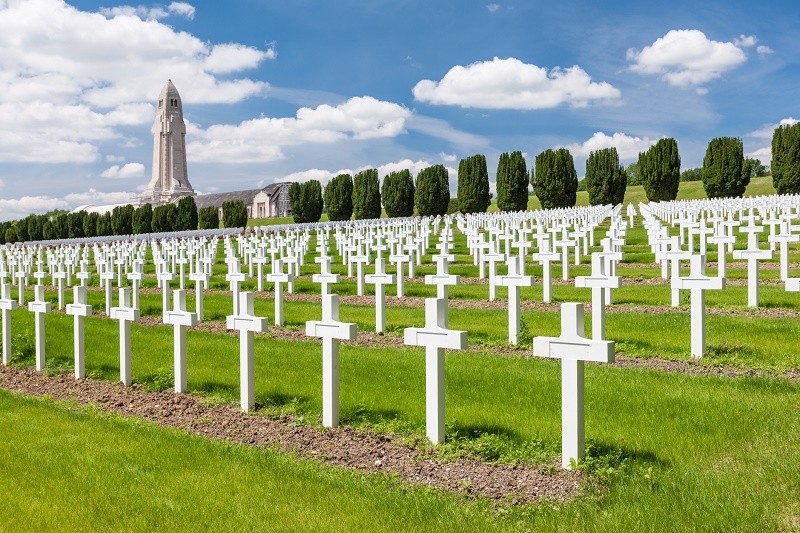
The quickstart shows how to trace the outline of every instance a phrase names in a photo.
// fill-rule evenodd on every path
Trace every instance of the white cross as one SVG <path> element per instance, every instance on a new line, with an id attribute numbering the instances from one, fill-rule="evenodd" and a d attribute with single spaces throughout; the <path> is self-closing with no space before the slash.
<path id="1" fill-rule="evenodd" d="M 504 276 L 494 276 L 490 278 L 490 284 L 507 287 L 508 293 L 508 334 L 509 342 L 514 345 L 518 345 L 518 338 L 520 327 L 520 287 L 532 287 L 534 283 L 534 277 L 521 274 L 520 261 L 518 257 L 512 256 L 507 262 L 508 273 Z"/>
<path id="2" fill-rule="evenodd" d="M 413 267 L 413 263 L 408 255 L 404 254 L 395 254 L 390 256 L 390 260 L 396 267 L 396 294 L 399 298 L 404 296 L 404 284 L 403 267 L 404 263 L 409 263 L 409 275 L 411 278 L 411 270 Z"/>
<path id="3" fill-rule="evenodd" d="M 505 259 L 505 255 L 496 251 L 496 243 L 491 245 L 494 247 L 490 253 L 484 253 L 481 260 L 489 263 L 489 278 L 496 276 L 497 268 L 497 263 Z M 494 301 L 496 298 L 496 286 L 493 286 L 490 282 L 489 287 L 489 301 Z"/>
<path id="4" fill-rule="evenodd" d="M 185 289 L 178 289 L 173 291 L 173 305 L 172 309 L 166 312 L 164 318 L 164 323 L 174 326 L 174 389 L 176 393 L 182 393 L 186 392 L 187 385 L 186 372 L 186 331 L 188 327 L 192 327 L 197 324 L 198 318 L 196 313 L 187 311 L 186 302 L 186 293 Z"/>
<path id="5" fill-rule="evenodd" d="M 784 282 L 788 278 L 789 262 L 789 243 L 800 242 L 800 235 L 791 232 L 791 226 L 788 220 L 783 220 L 780 225 L 780 233 L 776 235 L 770 235 L 768 239 L 773 246 L 777 243 L 779 244 L 780 276 Z"/>
<path id="6" fill-rule="evenodd" d="M 66 271 L 62 270 L 62 266 L 59 262 L 59 264 L 56 271 L 54 272 L 53 277 L 56 282 L 58 291 L 58 308 L 59 310 L 64 308 L 64 294 L 65 290 L 64 285 L 67 275 Z"/>
<path id="7" fill-rule="evenodd" d="M 131 307 L 130 288 L 124 287 L 119 289 L 119 306 L 110 308 L 110 317 L 120 322 L 120 380 L 124 385 L 128 386 L 132 385 L 131 364 L 131 323 L 140 319 L 140 312 L 138 308 Z"/>
<path id="8" fill-rule="evenodd" d="M 41 284 L 34 287 L 35 295 L 34 300 L 28 303 L 28 310 L 35 314 L 35 334 L 36 356 L 36 370 L 40 371 L 44 369 L 45 365 L 45 314 L 51 311 L 52 305 L 44 300 L 44 288 Z"/>
<path id="9" fill-rule="evenodd" d="M 532 254 L 532 259 L 539 262 L 543 268 L 542 282 L 543 288 L 543 302 L 549 303 L 552 299 L 552 268 L 551 263 L 555 261 L 559 260 L 559 254 L 551 250 L 550 240 L 546 238 L 539 241 L 539 251 Z"/>
<path id="10" fill-rule="evenodd" d="M 283 326 L 284 322 L 283 303 L 283 283 L 290 283 L 294 281 L 294 276 L 291 272 L 283 273 L 283 262 L 279 259 L 274 262 L 271 274 L 267 275 L 267 280 L 273 282 L 275 286 L 274 291 L 275 321 L 275 326 Z"/>
<path id="11" fill-rule="evenodd" d="M 673 288 L 690 289 L 691 323 L 691 353 L 693 357 L 700 358 L 704 355 L 706 344 L 705 290 L 720 290 L 725 288 L 726 280 L 722 277 L 710 277 L 705 275 L 705 255 L 692 255 L 690 262 L 690 276 L 674 278 L 672 282 Z"/>
<path id="12" fill-rule="evenodd" d="M 671 279 L 674 279 L 680 276 L 680 261 L 689 261 L 692 255 L 690 252 L 682 250 L 680 247 L 680 242 L 678 237 L 671 237 L 670 246 L 668 250 L 662 253 L 662 257 L 668 260 L 670 264 L 670 271 Z M 671 293 L 671 303 L 672 307 L 678 307 L 680 303 L 680 298 L 679 289 L 673 287 Z"/>
<path id="13" fill-rule="evenodd" d="M 366 276 L 366 282 L 375 285 L 376 321 L 376 332 L 385 332 L 385 316 L 386 312 L 385 297 L 385 286 L 395 283 L 395 275 L 385 273 L 383 257 L 379 254 L 376 259 L 375 264 L 375 273 Z"/>
<path id="14" fill-rule="evenodd" d="M 132 281 L 132 300 L 134 308 L 139 308 L 139 290 L 143 277 L 142 266 L 142 261 L 136 259 L 133 263 L 133 268 L 131 272 L 127 274 L 127 278 Z"/>
<path id="15" fill-rule="evenodd" d="M 323 349 L 323 388 L 323 425 L 327 427 L 337 427 L 339 419 L 339 350 L 340 340 L 355 340 L 357 333 L 356 323 L 344 323 L 339 321 L 339 296 L 334 294 L 324 294 L 322 304 L 322 321 L 306 321 L 306 336 L 318 337 L 322 339 Z"/>
<path id="16" fill-rule="evenodd" d="M 11 357 L 11 311 L 18 307 L 17 301 L 11 298 L 11 285 L 4 283 L 0 287 L 0 313 L 2 316 L 2 355 L 3 365 L 8 365 Z"/>
<path id="17" fill-rule="evenodd" d="M 319 263 L 321 270 L 320 274 L 312 274 L 312 281 L 321 285 L 321 293 L 323 296 L 331 293 L 330 286 L 339 282 L 340 278 L 339 274 L 332 274 L 331 269 L 332 257 L 326 255 L 315 258 L 315 262 Z"/>
<path id="18" fill-rule="evenodd" d="M 112 281 L 114 278 L 114 274 L 110 264 L 106 264 L 100 263 L 100 281 L 104 288 L 105 294 L 105 311 L 107 316 L 110 315 L 110 311 L 112 304 Z"/>
<path id="19" fill-rule="evenodd" d="M 579 288 L 591 288 L 592 292 L 592 340 L 603 340 L 605 337 L 605 321 L 606 289 L 621 288 L 621 277 L 607 274 L 604 267 L 605 262 L 603 256 L 598 253 L 594 253 L 591 260 L 592 268 L 590 276 L 577 276 L 575 279 L 575 286 Z"/>
<path id="20" fill-rule="evenodd" d="M 437 285 L 437 298 L 447 300 L 448 296 L 448 287 L 460 284 L 460 275 L 452 275 L 448 273 L 448 263 L 454 257 L 449 255 L 437 255 L 433 258 L 437 265 L 437 272 L 433 275 L 426 275 L 424 279 L 426 285 Z"/>
<path id="21" fill-rule="evenodd" d="M 758 245 L 758 233 L 764 230 L 764 226 L 747 226 L 740 229 L 743 232 L 747 232 L 748 247 L 744 250 L 734 250 L 733 255 L 734 259 L 745 259 L 748 264 L 748 307 L 758 307 L 759 293 L 758 279 L 759 275 L 759 261 L 772 259 L 772 251 L 768 249 L 760 249 Z"/>
<path id="22" fill-rule="evenodd" d="M 257 292 L 263 292 L 263 286 L 264 276 L 263 269 L 265 264 L 271 260 L 263 254 L 263 250 L 259 250 L 252 262 L 256 264 L 257 282 Z"/>
<path id="23" fill-rule="evenodd" d="M 535 356 L 561 359 L 562 371 L 562 466 L 567 469 L 571 469 L 572 461 L 577 463 L 583 458 L 585 446 L 584 387 L 584 362 L 589 361 L 610 363 L 614 361 L 614 341 L 589 340 L 584 335 L 584 309 L 581 303 L 562 303 L 561 308 L 561 335 L 557 337 L 535 337 L 533 341 L 533 352 Z"/>
<path id="24" fill-rule="evenodd" d="M 359 255 L 351 255 L 350 261 L 356 265 L 357 269 L 356 273 L 357 283 L 357 296 L 364 296 L 364 265 L 369 262 L 369 256 L 360 253 L 360 246 L 359 248 Z"/>
<path id="25" fill-rule="evenodd" d="M 196 307 L 195 312 L 199 321 L 203 320 L 204 316 L 204 290 L 209 285 L 210 275 L 201 268 L 196 268 L 194 272 L 190 274 L 190 280 L 195 281 L 195 299 Z"/>
<path id="26" fill-rule="evenodd" d="M 255 407 L 254 378 L 254 333 L 264 333 L 267 329 L 267 318 L 254 316 L 253 292 L 241 292 L 239 296 L 239 314 L 226 316 L 226 328 L 239 331 L 240 335 L 240 405 L 242 411 L 247 412 Z"/>
<path id="27" fill-rule="evenodd" d="M 74 356 L 75 378 L 80 379 L 85 377 L 84 336 L 84 322 L 86 317 L 92 315 L 92 306 L 87 304 L 87 288 L 83 286 L 73 286 L 73 303 L 66 305 L 66 313 L 73 316 L 74 342 Z"/>
<path id="28" fill-rule="evenodd" d="M 453 349 L 462 350 L 467 347 L 467 331 L 447 330 L 447 300 L 439 298 L 425 298 L 425 328 L 405 328 L 404 333 L 404 344 L 412 346 L 424 346 L 426 350 L 426 434 L 430 441 L 436 444 L 444 442 L 445 436 L 444 349 Z"/>
<path id="29" fill-rule="evenodd" d="M 246 280 L 246 275 L 240 271 L 240 267 L 238 259 L 233 259 L 228 261 L 228 272 L 226 275 L 226 279 L 229 283 L 232 294 L 233 315 L 239 315 L 239 302 L 240 286 L 242 282 Z"/>
<path id="30" fill-rule="evenodd" d="M 22 307 L 25 302 L 25 295 L 24 291 L 27 284 L 28 278 L 28 273 L 23 266 L 16 274 L 16 278 L 18 279 L 18 306 Z"/>

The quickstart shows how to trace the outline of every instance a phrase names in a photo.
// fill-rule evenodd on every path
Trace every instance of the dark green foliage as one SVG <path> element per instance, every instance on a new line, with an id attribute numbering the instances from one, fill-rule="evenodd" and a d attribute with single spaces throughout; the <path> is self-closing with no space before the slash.
<path id="1" fill-rule="evenodd" d="M 348 174 L 340 174 L 331 179 L 325 188 L 324 193 L 324 204 L 330 221 L 337 221 L 350 220 L 353 213 L 353 182 L 352 177 Z"/>
<path id="2" fill-rule="evenodd" d="M 673 201 L 677 196 L 680 178 L 680 160 L 677 143 L 674 138 L 663 138 L 645 152 L 639 154 L 638 168 L 646 195 L 649 201 Z"/>
<path id="3" fill-rule="evenodd" d="M 17 221 L 16 228 L 16 241 L 20 242 L 24 242 L 29 240 L 28 233 L 28 221 L 27 217 Z"/>
<path id="4" fill-rule="evenodd" d="M 367 169 L 356 174 L 353 181 L 353 215 L 356 220 L 365 219 L 373 219 L 380 218 L 381 212 L 381 200 L 377 169 Z"/>
<path id="5" fill-rule="evenodd" d="M 223 214 L 223 224 L 225 228 L 243 228 L 246 226 L 248 218 L 246 207 L 242 200 L 231 200 L 222 203 Z"/>
<path id="6" fill-rule="evenodd" d="M 69 222 L 67 213 L 62 213 L 50 218 L 58 239 L 67 239 L 69 236 Z"/>
<path id="7" fill-rule="evenodd" d="M 414 201 L 417 212 L 419 216 L 432 216 L 443 215 L 448 212 L 448 206 L 450 202 L 449 177 L 447 170 L 443 165 L 434 165 L 423 169 L 418 174 L 416 180 L 415 200 Z"/>
<path id="8" fill-rule="evenodd" d="M 97 229 L 97 225 L 100 215 L 94 212 L 89 212 L 86 216 L 83 223 L 84 237 L 94 237 L 98 236 Z"/>
<path id="9" fill-rule="evenodd" d="M 498 208 L 502 211 L 522 211 L 527 210 L 529 182 L 526 163 L 521 151 L 515 151 L 510 154 L 502 153 L 499 160 L 496 178 Z"/>
<path id="10" fill-rule="evenodd" d="M 135 209 L 130 203 L 122 206 L 118 206 L 113 209 L 111 214 L 112 230 L 112 235 L 131 235 L 133 232 L 133 217 Z"/>
<path id="11" fill-rule="evenodd" d="M 13 223 L 6 228 L 3 235 L 4 243 L 16 243 L 19 239 L 17 229 L 17 225 Z"/>
<path id="12" fill-rule="evenodd" d="M 199 210 L 198 215 L 198 229 L 219 229 L 219 220 L 218 209 L 212 205 Z"/>
<path id="13" fill-rule="evenodd" d="M 693 168 L 687 169 L 681 172 L 680 177 L 680 182 L 691 182 L 702 181 L 703 173 L 702 167 Z"/>
<path id="14" fill-rule="evenodd" d="M 86 211 L 79 211 L 75 213 L 70 213 L 68 216 L 69 234 L 69 238 L 80 238 L 84 237 L 84 232 L 83 228 L 84 224 L 84 220 L 87 215 Z"/>
<path id="15" fill-rule="evenodd" d="M 57 240 L 58 236 L 56 232 L 56 228 L 51 220 L 46 220 L 42 227 L 42 238 L 45 240 Z"/>
<path id="16" fill-rule="evenodd" d="M 0 222 L 0 245 L 4 244 L 6 243 L 5 236 L 6 232 L 11 226 L 12 222 L 8 221 L 4 222 Z"/>
<path id="17" fill-rule="evenodd" d="M 384 178 L 382 186 L 381 195 L 386 212 L 388 217 L 408 217 L 413 215 L 415 189 L 412 177 L 408 169 L 395 172 L 391 172 Z"/>
<path id="18" fill-rule="evenodd" d="M 177 211 L 176 216 L 176 231 L 189 231 L 198 229 L 198 215 L 196 203 L 194 197 L 190 196 L 183 196 L 178 202 L 176 207 Z"/>
<path id="19" fill-rule="evenodd" d="M 642 185 L 641 175 L 639 174 L 638 161 L 630 164 L 625 168 L 627 179 L 627 186 Z"/>
<path id="20" fill-rule="evenodd" d="M 548 149 L 536 156 L 532 183 L 535 193 L 544 209 L 554 208 L 573 207 L 576 202 L 576 194 L 578 185 L 577 174 L 574 167 L 574 162 L 571 154 L 566 148 L 560 148 L 556 150 Z"/>
<path id="21" fill-rule="evenodd" d="M 453 197 L 448 201 L 446 213 L 445 214 L 449 215 L 459 213 L 459 205 L 457 197 Z"/>
<path id="22" fill-rule="evenodd" d="M 319 221 L 323 210 L 323 203 L 321 183 L 317 180 L 310 180 L 303 183 L 294 182 L 289 186 L 289 193 L 290 205 L 293 217 L 294 223 L 310 223 Z"/>
<path id="23" fill-rule="evenodd" d="M 112 216 L 110 212 L 107 212 L 99 216 L 96 227 L 97 229 L 97 236 L 108 236 L 113 235 Z M 58 232 L 56 229 L 56 235 Z"/>
<path id="24" fill-rule="evenodd" d="M 587 182 L 585 178 L 581 180 L 579 180 L 577 190 L 578 192 L 583 191 L 587 191 Z"/>
<path id="25" fill-rule="evenodd" d="M 769 174 L 769 170 L 758 158 L 753 158 L 745 157 L 744 162 L 743 172 L 751 178 L 756 177 L 761 177 L 765 176 Z"/>
<path id="26" fill-rule="evenodd" d="M 43 215 L 30 214 L 23 221 L 27 230 L 27 240 L 32 241 L 40 241 L 43 237 L 43 228 L 44 222 L 50 218 Z"/>
<path id="27" fill-rule="evenodd" d="M 778 194 L 793 194 L 800 193 L 800 122 L 793 125 L 780 126 L 774 130 L 772 141 L 772 155 L 771 168 L 774 186 Z"/>
<path id="28" fill-rule="evenodd" d="M 151 230 L 155 233 L 174 231 L 175 224 L 177 217 L 177 207 L 173 204 L 164 204 L 153 209 L 151 224 Z"/>
<path id="29" fill-rule="evenodd" d="M 729 137 L 721 137 L 710 140 L 705 156 L 703 167 L 703 185 L 708 198 L 735 197 L 742 197 L 750 180 L 749 169 L 745 176 L 744 167 L 743 147 L 741 139 Z"/>
<path id="30" fill-rule="evenodd" d="M 153 207 L 149 204 L 143 204 L 134 211 L 132 225 L 133 233 L 137 235 L 151 233 L 152 227 Z"/>
<path id="31" fill-rule="evenodd" d="M 489 192 L 489 186 L 488 173 L 485 156 L 477 154 L 461 160 L 459 164 L 458 173 L 457 195 L 460 211 L 464 213 L 484 213 L 490 204 L 491 198 Z"/>
<path id="32" fill-rule="evenodd" d="M 627 184 L 627 178 L 624 168 L 620 165 L 617 151 L 615 147 L 610 147 L 591 152 L 586 162 L 586 175 L 584 181 L 586 181 L 586 187 L 591 205 L 622 204 Z"/>

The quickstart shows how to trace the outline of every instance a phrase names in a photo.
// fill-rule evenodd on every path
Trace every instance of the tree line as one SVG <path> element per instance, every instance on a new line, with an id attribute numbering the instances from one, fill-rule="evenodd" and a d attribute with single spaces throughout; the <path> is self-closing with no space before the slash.
<path id="1" fill-rule="evenodd" d="M 153 208 L 149 203 L 136 207 L 130 204 L 115 207 L 112 211 L 102 214 L 87 211 L 69 212 L 57 210 L 41 215 L 32 214 L 20 220 L 4 222 L 0 222 L 0 244 L 29 241 L 54 240 L 72 238 L 87 238 L 105 236 L 119 236 L 203 229 L 215 229 L 220 227 L 218 208 L 211 206 L 198 210 L 194 198 L 190 196 L 182 197 L 176 204 L 166 204 Z M 223 218 L 222 222 L 224 227 L 244 227 L 247 223 L 248 217 L 245 204 L 240 200 L 222 202 Z"/>

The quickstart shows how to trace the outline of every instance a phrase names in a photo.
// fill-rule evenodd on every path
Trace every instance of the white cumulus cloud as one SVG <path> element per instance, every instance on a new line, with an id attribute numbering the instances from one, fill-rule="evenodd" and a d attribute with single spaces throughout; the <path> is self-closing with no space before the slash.
<path id="1" fill-rule="evenodd" d="M 773 53 L 773 50 L 769 47 L 764 45 L 760 45 L 758 46 L 757 46 L 756 50 L 759 55 L 768 55 Z"/>
<path id="2" fill-rule="evenodd" d="M 195 14 L 195 7 L 189 3 L 183 2 L 172 2 L 167 9 L 170 13 L 183 16 L 189 19 L 193 19 Z"/>
<path id="3" fill-rule="evenodd" d="M 417 83 L 413 89 L 415 100 L 437 105 L 456 105 L 467 108 L 534 110 L 552 108 L 564 104 L 574 107 L 583 107 L 592 102 L 612 100 L 620 98 L 620 91 L 607 82 L 596 82 L 579 66 L 564 68 L 556 67 L 550 70 L 512 58 L 502 59 L 495 56 L 494 60 L 478 62 L 465 66 L 458 65 L 451 68 L 440 81 L 424 80 Z"/>
<path id="4" fill-rule="evenodd" d="M 347 139 L 362 140 L 397 136 L 405 132 L 405 122 L 411 113 L 408 109 L 395 103 L 380 100 L 370 97 L 354 97 L 337 106 L 324 104 L 313 108 L 304 107 L 298 110 L 295 117 L 279 118 L 263 117 L 244 121 L 237 125 L 214 125 L 204 130 L 194 125 L 187 126 L 187 132 L 195 139 L 187 144 L 187 152 L 192 161 L 265 162 L 283 158 L 281 147 L 309 143 L 330 143 Z"/>
<path id="5" fill-rule="evenodd" d="M 800 122 L 800 120 L 790 117 L 782 119 L 776 123 L 763 125 L 762 127 L 747 134 L 750 137 L 764 139 L 772 139 L 774 130 L 781 126 L 790 126 Z"/>
<path id="6" fill-rule="evenodd" d="M 721 77 L 724 73 L 737 67 L 746 61 L 746 55 L 736 43 L 709 40 L 701 30 L 670 30 L 669 32 L 641 50 L 629 49 L 626 57 L 631 63 L 630 69 L 641 74 L 657 74 L 670 85 L 680 87 L 688 87 L 694 85 L 700 85 Z M 750 37 L 743 37 L 744 42 L 749 42 Z"/>
<path id="7" fill-rule="evenodd" d="M 572 154 L 577 156 L 588 157 L 591 152 L 606 148 L 615 147 L 621 160 L 630 160 L 638 157 L 639 153 L 645 151 L 658 141 L 646 137 L 642 138 L 628 135 L 624 133 L 616 132 L 611 135 L 608 135 L 602 132 L 595 132 L 591 137 L 582 143 L 576 143 L 565 146 Z"/>
<path id="8" fill-rule="evenodd" d="M 141 178 L 145 173 L 145 168 L 143 164 L 139 163 L 127 163 L 121 166 L 119 165 L 113 165 L 101 173 L 101 177 L 105 178 L 116 179 Z"/>
<path id="9" fill-rule="evenodd" d="M 87 192 L 71 193 L 62 198 L 58 198 L 44 195 L 28 196 L 11 199 L 0 199 L 0 220 L 16 220 L 33 213 L 39 214 L 56 209 L 62 209 L 71 210 L 79 206 L 88 204 L 99 205 L 124 204 L 131 201 L 132 195 L 126 192 L 102 192 L 90 188 Z"/>

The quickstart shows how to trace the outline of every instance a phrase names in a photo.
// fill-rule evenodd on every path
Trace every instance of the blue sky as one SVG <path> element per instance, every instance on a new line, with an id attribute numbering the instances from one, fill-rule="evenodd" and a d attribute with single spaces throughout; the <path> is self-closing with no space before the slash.
<path id="1" fill-rule="evenodd" d="M 536 154 L 548 148 L 569 147 L 581 176 L 590 150 L 616 145 L 625 165 L 662 136 L 677 138 L 684 168 L 700 165 L 709 139 L 721 135 L 741 137 L 747 153 L 769 162 L 771 132 L 777 124 L 795 122 L 800 72 L 799 7 L 795 2 L 693 1 L 652 2 L 292 1 L 240 0 L 120 4 L 92 1 L 0 0 L 0 220 L 88 203 L 119 203 L 146 186 L 151 172 L 153 105 L 167 78 L 172 79 L 182 96 L 187 124 L 189 179 L 200 193 L 258 187 L 280 180 L 328 179 L 339 172 L 375 167 L 382 173 L 443 163 L 450 169 L 453 188 L 458 159 L 476 153 L 486 154 L 492 181 L 500 152 L 522 149 L 531 168 Z"/>

